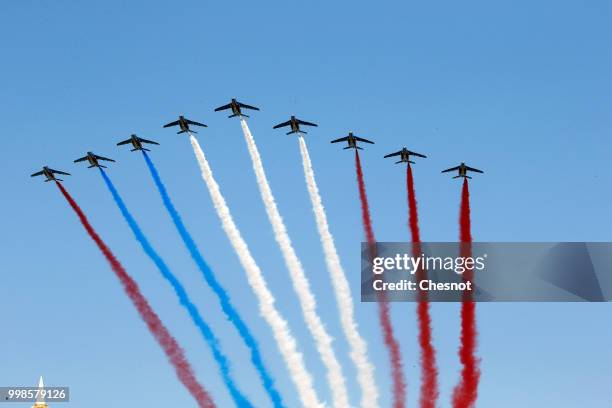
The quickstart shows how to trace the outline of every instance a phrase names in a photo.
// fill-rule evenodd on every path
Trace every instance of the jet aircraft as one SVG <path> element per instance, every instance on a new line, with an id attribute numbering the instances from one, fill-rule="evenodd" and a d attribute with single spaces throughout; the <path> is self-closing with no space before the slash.
<path id="1" fill-rule="evenodd" d="M 374 144 L 374 142 L 367 139 L 361 138 L 354 135 L 352 131 L 346 136 L 338 139 L 336 139 L 331 141 L 331 143 L 336 143 L 340 142 L 347 141 L 348 143 L 347 147 L 344 148 L 344 150 L 352 148 L 362 150 L 364 150 L 360 147 L 356 145 L 358 141 L 367 143 Z"/>
<path id="2" fill-rule="evenodd" d="M 158 145 L 160 144 L 156 142 L 138 137 L 136 134 L 132 134 L 130 138 L 124 141 L 117 143 L 118 146 L 123 145 L 131 144 L 134 148 L 130 150 L 133 151 L 141 150 L 146 151 L 151 151 L 143 146 L 143 144 L 148 144 Z"/>
<path id="3" fill-rule="evenodd" d="M 442 171 L 442 173 L 454 171 L 458 171 L 458 175 L 454 177 L 453 178 L 453 179 L 462 177 L 471 179 L 471 177 L 467 175 L 467 172 L 470 171 L 478 173 L 484 173 L 484 172 L 478 169 L 467 166 L 466 164 L 462 162 L 459 166 L 453 167 Z"/>
<path id="4" fill-rule="evenodd" d="M 287 133 L 287 135 L 297 133 L 302 133 L 306 134 L 307 132 L 301 130 L 300 125 L 317 127 L 317 124 L 301 120 L 292 115 L 289 121 L 278 124 L 272 128 L 275 129 L 287 126 L 291 126 L 291 131 Z"/>
<path id="5" fill-rule="evenodd" d="M 191 130 L 189 126 L 191 125 L 203 127 L 208 127 L 205 124 L 190 120 L 181 115 L 177 121 L 171 122 L 163 126 L 164 128 L 176 126 L 178 125 L 180 127 L 180 131 L 176 134 L 187 133 L 185 132 L 198 133 L 195 131 Z"/>
<path id="6" fill-rule="evenodd" d="M 428 157 L 426 156 L 409 150 L 405 147 L 403 147 L 402 150 L 398 151 L 397 152 L 385 155 L 384 158 L 387 158 L 396 156 L 400 156 L 400 160 L 396 162 L 396 164 L 403 163 L 403 162 L 410 163 L 416 163 L 410 160 L 410 155 L 424 158 Z"/>
<path id="7" fill-rule="evenodd" d="M 222 106 L 215 109 L 215 112 L 231 109 L 233 114 L 227 117 L 230 118 L 238 116 L 243 117 L 250 117 L 243 113 L 241 109 L 247 109 L 259 111 L 259 108 L 242 103 L 238 101 L 234 98 L 232 98 L 230 103 Z"/>
<path id="8" fill-rule="evenodd" d="M 54 181 L 63 181 L 55 176 L 55 174 L 66 175 L 70 175 L 70 173 L 52 169 L 47 166 L 44 166 L 42 170 L 38 172 L 31 174 L 31 177 L 34 177 L 38 176 L 43 175 L 46 177 L 45 182 Z"/>
<path id="9" fill-rule="evenodd" d="M 75 163 L 87 161 L 91 165 L 87 168 L 99 167 L 104 168 L 106 168 L 106 166 L 100 164 L 99 161 L 104 161 L 115 162 L 115 160 L 94 154 L 93 152 L 87 152 L 87 155 L 78 159 L 74 160 Z"/>

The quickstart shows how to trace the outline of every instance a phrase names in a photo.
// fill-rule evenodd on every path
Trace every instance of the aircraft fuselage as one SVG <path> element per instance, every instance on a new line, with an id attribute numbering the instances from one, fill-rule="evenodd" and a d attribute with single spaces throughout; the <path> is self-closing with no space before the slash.
<path id="1" fill-rule="evenodd" d="M 143 148 L 142 144 L 138 139 L 136 136 L 132 136 L 131 139 L 131 143 L 135 150 L 142 150 Z"/>
<path id="2" fill-rule="evenodd" d="M 242 116 L 241 108 L 240 107 L 238 104 L 236 99 L 232 98 L 231 103 L 231 107 L 233 115 Z"/>
<path id="3" fill-rule="evenodd" d="M 401 162 L 410 162 L 410 154 L 409 150 L 404 147 L 401 152 L 400 159 Z"/>
<path id="4" fill-rule="evenodd" d="M 95 156 L 91 155 L 93 154 L 88 154 L 87 159 L 91 167 L 99 167 L 99 163 Z"/>
<path id="5" fill-rule="evenodd" d="M 51 172 L 49 168 L 45 166 L 44 168 L 43 166 L 43 173 L 46 178 L 46 181 L 51 181 L 56 180 L 55 175 Z"/>
<path id="6" fill-rule="evenodd" d="M 179 116 L 179 126 L 181 130 L 181 131 L 186 132 L 190 130 L 187 122 L 183 116 Z"/>
<path id="7" fill-rule="evenodd" d="M 300 132 L 299 124 L 295 116 L 291 116 L 291 128 L 292 132 Z"/>
<path id="8" fill-rule="evenodd" d="M 349 132 L 348 138 L 347 140 L 349 149 L 350 148 L 357 148 L 357 142 L 352 132 Z"/>

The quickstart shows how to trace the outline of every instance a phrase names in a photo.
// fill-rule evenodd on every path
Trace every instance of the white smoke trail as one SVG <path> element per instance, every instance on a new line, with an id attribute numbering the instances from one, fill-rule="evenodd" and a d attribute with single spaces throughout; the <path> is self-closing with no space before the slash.
<path id="1" fill-rule="evenodd" d="M 271 328 L 279 349 L 298 392 L 302 405 L 306 407 L 323 407 L 313 387 L 313 382 L 310 374 L 305 367 L 302 354 L 297 350 L 297 345 L 288 325 L 275 306 L 275 300 L 267 285 L 260 269 L 250 252 L 249 248 L 233 220 L 232 216 L 203 152 L 196 138 L 190 134 L 190 140 L 204 180 L 223 228 L 239 258 L 242 265 L 246 272 L 247 279 L 258 299 L 260 313 Z"/>
<path id="2" fill-rule="evenodd" d="M 359 333 L 354 316 L 354 306 L 350 288 L 343 269 L 328 225 L 327 218 L 319 191 L 317 186 L 311 161 L 305 140 L 300 135 L 299 143 L 306 182 L 313 208 L 327 266 L 335 292 L 336 300 L 340 315 L 342 327 L 351 349 L 350 356 L 357 369 L 357 378 L 362 390 L 361 407 L 366 408 L 378 407 L 378 400 L 379 392 L 374 379 L 374 369 L 367 356 L 367 345 Z"/>
<path id="3" fill-rule="evenodd" d="M 302 266 L 292 245 L 285 226 L 277 207 L 262 164 L 261 158 L 251 133 L 245 120 L 241 118 L 241 125 L 252 161 L 255 174 L 268 217 L 273 228 L 276 240 L 280 248 L 291 277 L 292 282 L 299 299 L 302 312 L 309 330 L 315 340 L 317 349 L 327 370 L 327 380 L 332 394 L 333 406 L 337 408 L 345 408 L 350 406 L 344 378 L 340 364 L 332 348 L 332 339 L 326 330 L 316 310 L 316 301 L 310 289 L 310 284 L 306 277 Z"/>

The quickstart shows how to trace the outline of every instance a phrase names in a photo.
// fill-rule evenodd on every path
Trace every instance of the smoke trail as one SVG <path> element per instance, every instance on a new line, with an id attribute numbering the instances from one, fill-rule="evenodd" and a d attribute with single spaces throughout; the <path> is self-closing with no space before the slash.
<path id="1" fill-rule="evenodd" d="M 421 351 L 421 373 L 420 408 L 435 408 L 437 399 L 439 394 L 437 378 L 436 355 L 435 349 L 432 343 L 432 335 L 430 311 L 426 292 L 419 292 L 420 297 L 417 306 L 417 316 L 419 332 L 419 344 Z M 409 215 L 409 225 L 411 233 L 413 245 L 413 254 L 416 258 L 421 255 L 421 244 L 418 217 L 417 205 L 412 170 L 409 163 L 407 166 L 407 183 Z M 419 267 L 416 276 L 417 282 L 426 278 L 426 271 Z"/>
<path id="2" fill-rule="evenodd" d="M 479 360 L 476 356 L 477 339 L 476 316 L 476 307 L 475 303 L 470 296 L 466 294 L 462 303 L 461 312 L 461 343 L 459 351 L 459 355 L 462 366 L 460 383 L 455 387 L 453 394 L 453 408 L 470 408 L 474 407 L 478 394 L 478 386 L 480 377 Z M 468 179 L 464 178 L 461 201 L 460 216 L 460 241 L 463 245 L 461 247 L 461 256 L 466 257 L 471 257 L 471 241 L 472 243 L 470 213 L 469 192 Z M 464 274 L 464 279 L 470 281 L 473 277 L 473 270 L 467 270 Z"/>
<path id="3" fill-rule="evenodd" d="M 131 214 L 128 210 L 123 200 L 105 171 L 100 166 L 99 170 L 106 184 L 122 214 L 140 245 L 144 251 L 154 263 L 164 278 L 170 283 L 179 299 L 180 303 L 188 312 L 193 322 L 198 328 L 204 339 L 211 349 L 215 360 L 219 366 L 223 380 L 228 388 L 231 396 L 237 406 L 241 407 L 249 408 L 254 407 L 241 392 L 237 387 L 230 373 L 229 361 L 222 351 L 212 330 L 204 320 L 200 314 L 197 308 L 191 301 L 185 289 L 180 282 L 157 252 L 152 246 Z"/>
<path id="4" fill-rule="evenodd" d="M 421 242 L 420 236 L 418 216 L 417 205 L 414 185 L 414 181 L 412 171 L 410 164 L 407 164 L 407 190 L 408 194 L 409 214 L 409 225 L 413 242 L 415 247 Z"/>
<path id="5" fill-rule="evenodd" d="M 321 197 L 315 179 L 314 172 L 305 140 L 301 136 L 298 138 L 306 182 L 315 215 L 317 226 L 324 252 L 327 265 L 335 292 L 337 305 L 340 312 L 341 323 L 351 349 L 350 355 L 357 369 L 357 377 L 362 390 L 361 407 L 366 408 L 377 407 L 379 391 L 374 380 L 374 368 L 368 359 L 366 343 L 358 331 L 357 324 L 354 317 L 354 306 L 350 288 L 340 261 L 328 223 Z"/>
<path id="6" fill-rule="evenodd" d="M 207 283 L 215 293 L 219 300 L 223 311 L 232 324 L 235 326 L 241 337 L 249 349 L 251 356 L 251 360 L 254 365 L 267 392 L 275 407 L 283 407 L 284 405 L 271 376 L 264 364 L 258 344 L 238 312 L 232 304 L 228 294 L 217 280 L 212 270 L 205 261 L 200 252 L 195 242 L 184 225 L 180 216 L 173 204 L 161 179 L 153 163 L 145 151 L 142 151 L 145 160 L 152 176 L 161 196 L 163 202 L 174 224 L 190 254 L 202 273 Z"/>
<path id="7" fill-rule="evenodd" d="M 332 348 L 332 339 L 327 332 L 316 310 L 316 301 L 310 289 L 309 282 L 306 277 L 302 266 L 292 245 L 285 226 L 277 207 L 265 173 L 257 147 L 245 120 L 240 118 L 241 125 L 252 161 L 261 196 L 264 203 L 268 217 L 274 231 L 275 237 L 283 255 L 285 262 L 290 274 L 294 289 L 297 293 L 302 311 L 308 328 L 314 338 L 318 351 L 327 370 L 327 380 L 332 393 L 333 405 L 338 408 L 344 408 L 350 406 L 341 367 Z"/>
<path id="8" fill-rule="evenodd" d="M 468 179 L 464 178 L 462 189 L 461 203 L 460 214 L 460 242 L 470 243 L 472 242 L 471 227 L 471 220 L 470 199 L 469 192 Z"/>
<path id="9" fill-rule="evenodd" d="M 395 336 L 390 316 L 389 304 L 384 296 L 380 296 L 378 301 L 379 309 L 379 320 L 383 331 L 384 343 L 388 350 L 391 364 L 393 385 L 393 408 L 401 408 L 405 407 L 406 393 L 406 387 L 399 344 Z M 375 245 L 376 241 L 372 225 L 362 169 L 358 150 L 355 150 L 355 162 L 362 213 L 362 220 L 367 241 L 368 241 L 371 257 L 375 257 Z"/>
<path id="10" fill-rule="evenodd" d="M 96 244 L 109 263 L 113 271 L 120 281 L 126 293 L 137 309 L 141 317 L 147 325 L 150 331 L 164 351 L 168 359 L 173 366 L 179 379 L 197 402 L 198 406 L 202 408 L 212 408 L 216 406 L 208 393 L 196 379 L 191 366 L 187 360 L 182 349 L 163 324 L 141 292 L 137 284 L 128 274 L 91 225 L 83 212 L 74 200 L 60 183 L 56 181 L 57 186 L 76 214 L 89 235 Z"/>
<path id="11" fill-rule="evenodd" d="M 229 209 L 217 183 L 213 176 L 212 171 L 196 138 L 190 134 L 190 140 L 204 180 L 206 184 L 218 216 L 221 220 L 222 226 L 240 260 L 241 264 L 246 272 L 248 281 L 258 299 L 260 312 L 271 328 L 280 351 L 293 381 L 296 386 L 302 405 L 306 407 L 317 407 L 321 405 L 314 390 L 311 376 L 305 367 L 302 354 L 297 350 L 297 344 L 286 321 L 275 306 L 275 299 L 270 291 L 259 267 L 252 256 L 248 247 L 235 224 Z"/>

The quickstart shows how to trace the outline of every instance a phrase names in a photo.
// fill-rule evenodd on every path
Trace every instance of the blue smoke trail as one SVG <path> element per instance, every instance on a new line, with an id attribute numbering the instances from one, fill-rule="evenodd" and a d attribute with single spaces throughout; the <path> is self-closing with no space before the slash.
<path id="1" fill-rule="evenodd" d="M 276 388 L 270 374 L 264 364 L 257 342 L 235 308 L 234 308 L 226 291 L 217 280 L 212 270 L 205 261 L 200 252 L 196 244 L 183 223 L 167 192 L 153 163 L 146 152 L 142 151 L 145 160 L 152 176 L 161 196 L 162 200 L 191 256 L 202 273 L 206 281 L 218 297 L 222 308 L 227 317 L 236 328 L 249 349 L 251 354 L 251 360 L 255 367 L 267 392 L 276 408 L 284 407 L 281 397 Z"/>
<path id="2" fill-rule="evenodd" d="M 253 408 L 253 406 L 242 393 L 238 390 L 230 373 L 229 363 L 226 357 L 221 350 L 217 339 L 208 325 L 201 316 L 195 305 L 190 300 L 185 289 L 163 260 L 149 242 L 126 206 L 112 182 L 104 170 L 99 168 L 101 174 L 116 203 L 138 242 L 139 242 L 145 253 L 149 256 L 163 276 L 172 286 L 179 299 L 181 305 L 186 308 L 192 320 L 199 330 L 212 351 L 214 358 L 219 366 L 224 381 L 236 405 L 241 408 Z"/>

